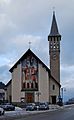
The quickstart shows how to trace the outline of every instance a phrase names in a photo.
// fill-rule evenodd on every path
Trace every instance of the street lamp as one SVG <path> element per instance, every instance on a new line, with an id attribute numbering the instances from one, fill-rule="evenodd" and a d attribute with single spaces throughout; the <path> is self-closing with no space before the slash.
<path id="1" fill-rule="evenodd" d="M 38 104 L 39 102 L 39 97 L 41 94 L 42 93 L 38 91 L 37 93 L 36 91 L 36 94 L 38 98 Z"/>
<path id="2" fill-rule="evenodd" d="M 62 87 L 61 90 L 62 102 L 63 104 L 64 100 L 64 91 L 66 91 L 66 88 Z"/>

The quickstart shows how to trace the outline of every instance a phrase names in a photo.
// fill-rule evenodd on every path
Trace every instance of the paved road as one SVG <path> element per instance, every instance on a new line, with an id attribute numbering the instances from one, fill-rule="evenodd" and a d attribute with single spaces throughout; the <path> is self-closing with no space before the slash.
<path id="1" fill-rule="evenodd" d="M 54 111 L 47 112 L 43 113 L 33 114 L 35 115 L 32 114 L 28 115 L 30 114 L 22 116 L 21 116 L 17 118 L 17 115 L 16 118 L 17 119 L 13 118 L 8 118 L 10 119 L 6 118 L 1 118 L 1 120 L 70 120 L 74 120 L 74 106 L 68 106 L 70 107 L 66 107 L 66 108 Z"/>
<path id="2" fill-rule="evenodd" d="M 23 119 L 24 118 L 18 120 L 74 120 L 74 107 L 69 107 L 61 110 L 50 112 L 45 113 L 36 115 L 29 116 Z"/>

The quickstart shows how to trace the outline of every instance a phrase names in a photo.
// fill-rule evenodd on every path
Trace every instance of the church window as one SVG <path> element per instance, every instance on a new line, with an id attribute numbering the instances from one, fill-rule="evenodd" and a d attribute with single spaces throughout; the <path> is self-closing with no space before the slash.
<path id="1" fill-rule="evenodd" d="M 51 41 L 50 46 L 51 49 L 53 46 Z"/>
<path id="2" fill-rule="evenodd" d="M 59 48 L 59 44 L 57 42 L 57 50 Z"/>
<path id="3" fill-rule="evenodd" d="M 54 46 L 54 50 L 56 48 L 55 44 Z"/>
<path id="4" fill-rule="evenodd" d="M 25 88 L 25 81 L 23 84 L 23 88 Z"/>
<path id="5" fill-rule="evenodd" d="M 31 88 L 33 88 L 33 83 L 31 83 Z"/>
<path id="6" fill-rule="evenodd" d="M 55 85 L 54 86 L 53 84 L 52 89 L 55 90 Z"/>
<path id="7" fill-rule="evenodd" d="M 27 83 L 27 88 L 29 88 L 29 83 Z"/>
<path id="8" fill-rule="evenodd" d="M 35 88 L 38 88 L 38 83 L 35 82 Z"/>
<path id="9" fill-rule="evenodd" d="M 51 45 L 50 47 L 52 48 L 54 46 Z"/>

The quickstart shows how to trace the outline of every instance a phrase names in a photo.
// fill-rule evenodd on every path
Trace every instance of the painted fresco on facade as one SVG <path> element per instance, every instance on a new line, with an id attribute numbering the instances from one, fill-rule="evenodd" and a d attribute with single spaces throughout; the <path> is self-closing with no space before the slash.
<path id="1" fill-rule="evenodd" d="M 38 63 L 36 59 L 31 55 L 30 55 L 26 57 L 27 58 L 23 60 L 25 61 L 22 62 L 22 90 L 38 90 Z"/>

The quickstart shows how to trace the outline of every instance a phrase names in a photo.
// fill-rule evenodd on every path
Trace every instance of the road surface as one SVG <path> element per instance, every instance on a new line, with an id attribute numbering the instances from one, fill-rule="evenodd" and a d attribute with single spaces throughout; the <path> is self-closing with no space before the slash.
<path id="1" fill-rule="evenodd" d="M 12 118 L 0 119 L 3 120 L 74 120 L 74 106 L 68 106 L 70 107 L 66 107 L 66 108 L 54 111 L 50 111 L 42 113 L 34 114 L 35 115 L 31 114 L 29 115 L 25 115 L 21 117 L 19 115 L 18 119 L 16 116 L 16 118 Z"/>

